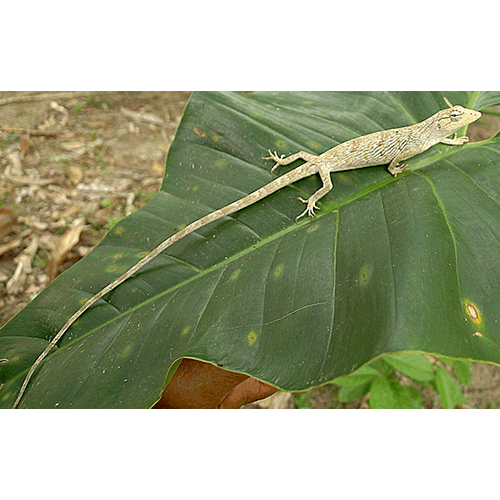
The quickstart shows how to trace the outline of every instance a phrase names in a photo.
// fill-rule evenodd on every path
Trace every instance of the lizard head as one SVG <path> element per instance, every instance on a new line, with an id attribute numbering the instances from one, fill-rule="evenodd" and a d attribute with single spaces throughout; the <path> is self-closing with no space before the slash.
<path id="1" fill-rule="evenodd" d="M 445 97 L 445 100 L 449 107 L 448 109 L 442 110 L 435 114 L 437 128 L 442 132 L 447 132 L 450 134 L 458 130 L 462 127 L 471 123 L 479 119 L 482 115 L 480 112 L 463 107 L 459 105 L 453 106 Z"/>

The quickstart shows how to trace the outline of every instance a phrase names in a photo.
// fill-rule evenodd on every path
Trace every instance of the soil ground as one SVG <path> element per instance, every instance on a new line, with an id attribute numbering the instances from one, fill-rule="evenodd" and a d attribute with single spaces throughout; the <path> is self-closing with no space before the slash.
<path id="1" fill-rule="evenodd" d="M 166 156 L 190 92 L 105 92 L 101 93 L 71 92 L 52 93 L 0 92 L 0 326 L 10 319 L 56 276 L 89 252 L 114 222 L 146 203 L 159 188 L 162 180 Z M 465 392 L 469 406 L 476 408 L 500 408 L 500 367 L 479 363 L 474 365 L 472 380 Z M 363 401 L 341 406 L 336 399 L 336 390 L 330 385 L 310 391 L 308 401 L 311 408 L 363 407 Z M 486 116 L 478 123 L 473 125 L 468 133 L 472 141 L 490 137 L 500 129 L 499 116 Z M 271 399 L 253 407 L 297 407 L 291 394 L 279 393 Z M 439 403 L 431 401 L 426 407 L 437 407 Z"/>

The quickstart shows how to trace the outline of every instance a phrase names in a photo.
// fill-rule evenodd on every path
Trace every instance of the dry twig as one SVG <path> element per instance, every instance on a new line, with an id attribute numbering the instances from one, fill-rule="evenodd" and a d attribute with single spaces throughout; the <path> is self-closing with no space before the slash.
<path id="1" fill-rule="evenodd" d="M 25 185 L 34 185 L 43 186 L 57 183 L 59 181 L 55 178 L 45 179 L 37 179 L 25 176 L 16 176 L 5 174 L 3 176 L 4 179 L 16 184 Z"/>
<path id="2" fill-rule="evenodd" d="M 120 90 L 74 90 L 71 92 L 60 92 L 49 94 L 31 94 L 14 97 L 9 97 L 5 99 L 0 99 L 0 106 L 5 106 L 8 104 L 14 104 L 22 102 L 36 102 L 61 99 L 73 99 L 76 97 L 83 97 L 89 95 L 114 94 L 118 92 L 123 92 Z"/>
<path id="3" fill-rule="evenodd" d="M 60 133 L 56 132 L 36 130 L 24 128 L 16 127 L 11 127 L 0 125 L 0 131 L 11 133 L 20 134 L 27 134 L 33 136 L 48 136 L 48 137 L 61 135 Z"/>

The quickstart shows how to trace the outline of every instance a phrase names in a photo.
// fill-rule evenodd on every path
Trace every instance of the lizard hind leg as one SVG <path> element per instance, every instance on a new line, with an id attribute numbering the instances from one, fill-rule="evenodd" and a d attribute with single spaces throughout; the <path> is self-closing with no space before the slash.
<path id="1" fill-rule="evenodd" d="M 314 193 L 310 198 L 306 200 L 300 197 L 298 198 L 301 202 L 308 204 L 306 210 L 298 216 L 295 220 L 296 221 L 307 214 L 311 217 L 315 215 L 314 211 L 318 209 L 316 202 L 329 192 L 333 186 L 330 175 L 330 171 L 326 168 L 322 168 L 318 171 L 323 182 L 323 186 Z"/>

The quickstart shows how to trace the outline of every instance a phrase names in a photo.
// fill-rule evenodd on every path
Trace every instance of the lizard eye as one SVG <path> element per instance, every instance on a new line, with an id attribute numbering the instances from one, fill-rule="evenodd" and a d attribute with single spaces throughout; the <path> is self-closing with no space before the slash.
<path id="1" fill-rule="evenodd" d="M 449 115 L 451 120 L 453 121 L 457 121 L 461 118 L 463 114 L 462 111 L 458 110 L 451 110 Z"/>

